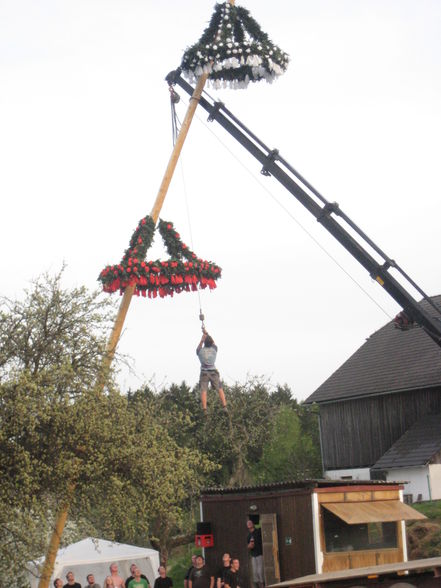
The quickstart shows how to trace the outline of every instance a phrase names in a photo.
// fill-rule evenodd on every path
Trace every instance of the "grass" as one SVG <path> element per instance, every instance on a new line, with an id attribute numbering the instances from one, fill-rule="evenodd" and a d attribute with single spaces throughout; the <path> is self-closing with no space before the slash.
<path id="1" fill-rule="evenodd" d="M 433 522 L 439 523 L 441 526 L 441 500 L 437 500 L 435 501 L 431 501 L 419 503 L 413 503 L 412 506 L 416 510 L 426 516 Z"/>
<path id="2" fill-rule="evenodd" d="M 408 541 L 409 559 L 415 559 L 439 556 L 441 553 L 441 500 L 411 504 L 414 509 L 428 517 L 428 520 L 414 521 L 407 523 L 407 533 Z"/>

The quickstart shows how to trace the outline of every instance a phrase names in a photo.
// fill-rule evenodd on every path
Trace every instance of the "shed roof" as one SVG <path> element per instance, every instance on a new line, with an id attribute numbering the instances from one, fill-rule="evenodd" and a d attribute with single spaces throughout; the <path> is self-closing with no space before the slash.
<path id="1" fill-rule="evenodd" d="M 253 486 L 221 487 L 213 487 L 205 489 L 200 493 L 203 495 L 244 494 L 248 493 L 255 493 L 281 490 L 322 488 L 350 486 L 396 486 L 398 482 L 388 482 L 377 480 L 341 480 L 319 479 L 310 479 L 308 480 L 298 480 L 284 481 Z"/>
<path id="2" fill-rule="evenodd" d="M 421 418 L 396 441 L 392 446 L 374 465 L 371 469 L 382 470 L 396 468 L 421 466 L 429 463 L 434 455 L 441 451 L 441 414 L 427 415 Z"/>
<path id="3" fill-rule="evenodd" d="M 306 403 L 322 403 L 359 397 L 441 386 L 441 348 L 419 326 L 406 331 L 395 328 L 392 320 L 371 335 L 361 347 L 344 363 L 311 395 L 307 398 Z M 419 303 L 430 315 L 436 315 L 436 311 L 424 300 Z M 441 308 L 441 295 L 430 298 Z"/>

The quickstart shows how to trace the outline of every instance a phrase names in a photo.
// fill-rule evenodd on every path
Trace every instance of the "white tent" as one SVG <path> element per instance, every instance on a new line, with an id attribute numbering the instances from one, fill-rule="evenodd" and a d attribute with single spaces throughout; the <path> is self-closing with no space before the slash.
<path id="1" fill-rule="evenodd" d="M 54 579 L 60 577 L 66 584 L 66 574 L 70 571 L 74 572 L 75 580 L 83 586 L 87 585 L 86 576 L 90 573 L 94 574 L 96 582 L 103 586 L 104 580 L 109 573 L 109 567 L 111 563 L 117 563 L 119 573 L 124 579 L 130 576 L 130 564 L 136 563 L 140 570 L 148 579 L 151 587 L 158 575 L 157 571 L 159 566 L 159 553 L 152 549 L 138 547 L 89 537 L 83 540 L 68 546 L 58 551 L 51 581 L 51 586 Z M 31 564 L 30 580 L 31 588 L 37 588 L 39 579 L 39 569 L 45 558 L 41 558 Z"/>

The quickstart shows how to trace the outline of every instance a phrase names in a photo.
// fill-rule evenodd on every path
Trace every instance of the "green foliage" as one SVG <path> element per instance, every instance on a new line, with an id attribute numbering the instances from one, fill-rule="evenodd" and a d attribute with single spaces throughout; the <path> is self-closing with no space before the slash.
<path id="1" fill-rule="evenodd" d="M 170 559 L 167 564 L 167 575 L 172 578 L 174 587 L 182 587 L 183 585 L 185 576 L 191 564 L 191 557 L 192 555 L 201 553 L 201 549 L 197 548 L 193 545 L 188 545 L 183 548 L 180 548 Z"/>
<path id="2" fill-rule="evenodd" d="M 314 443 L 311 435 L 302 431 L 302 422 L 297 410 L 289 406 L 281 406 L 272 422 L 271 434 L 267 442 L 264 446 L 261 459 L 253 466 L 252 470 L 254 481 L 258 483 L 268 483 L 278 481 L 319 477 L 321 472 L 319 448 Z"/>
<path id="3" fill-rule="evenodd" d="M 435 500 L 431 501 L 418 503 L 413 503 L 412 506 L 414 509 L 428 517 L 433 522 L 439 523 L 441 526 L 441 500 Z"/>
<path id="4" fill-rule="evenodd" d="M 85 442 L 92 421 L 98 419 L 90 405 L 92 387 L 101 364 L 106 342 L 105 333 L 111 324 L 112 306 L 107 302 L 101 302 L 96 293 L 88 293 L 83 287 L 67 291 L 61 289 L 61 273 L 54 277 L 44 276 L 36 280 L 31 291 L 25 293 L 25 299 L 14 301 L 4 298 L 0 302 L 0 468 L 0 559 L 3 565 L 2 578 L 21 578 L 27 559 L 40 556 L 46 543 L 53 515 L 66 497 L 70 481 L 75 477 L 81 480 L 87 478 L 96 449 Z"/>
<path id="5" fill-rule="evenodd" d="M 197 257 L 180 238 L 179 234 L 175 231 L 172 223 L 160 220 L 158 228 L 170 257 L 166 260 L 145 261 L 146 253 L 152 241 L 155 228 L 152 218 L 148 216 L 141 220 L 130 242 L 130 246 L 119 264 L 106 266 L 99 275 L 98 279 L 103 285 L 103 291 L 110 293 L 118 291 L 122 294 L 127 286 L 131 285 L 135 286 L 134 294 L 151 297 L 171 295 L 185 291 L 193 291 L 199 288 L 216 288 L 215 281 L 221 277 L 221 270 L 217 265 Z"/>
<path id="6" fill-rule="evenodd" d="M 33 375 L 46 371 L 53 384 L 58 384 L 57 392 L 61 395 L 65 394 L 74 395 L 86 385 L 92 385 L 96 374 L 101 364 L 102 357 L 106 344 L 105 334 L 112 324 L 114 305 L 108 300 L 104 300 L 98 292 L 90 293 L 83 287 L 64 292 L 61 287 L 62 271 L 54 277 L 45 275 L 35 281 L 31 291 L 26 291 L 24 300 L 0 299 L 0 382 L 5 382 L 10 375 L 19 372 L 25 372 Z M 62 371 L 57 383 L 56 379 L 58 371 Z M 66 379 L 64 370 L 70 370 Z"/>
<path id="7" fill-rule="evenodd" d="M 144 399 L 121 396 L 109 381 L 105 392 L 95 384 L 99 379 L 108 328 L 108 301 L 101 307 L 96 295 L 81 289 L 66 291 L 61 288 L 60 275 L 55 278 L 46 276 L 38 280 L 24 302 L 4 301 L 0 322 L 0 338 L 3 342 L 0 369 L 0 537 L 1 560 L 7 562 L 8 573 L 13 576 L 21 572 L 27 560 L 43 554 L 52 517 L 66 501 L 71 515 L 76 521 L 83 520 L 107 538 L 147 543 L 148 534 L 156 534 L 162 543 L 178 528 L 190 496 L 197 495 L 206 475 L 213 467 L 208 458 L 194 448 L 179 445 L 170 435 L 163 423 L 155 420 L 152 408 Z"/>
<path id="8" fill-rule="evenodd" d="M 164 425 L 177 443 L 194 449 L 198 448 L 210 461 L 219 464 L 219 469 L 210 472 L 206 480 L 206 486 L 237 485 L 274 481 L 281 479 L 320 476 L 321 470 L 318 431 L 317 411 L 297 403 L 287 386 L 277 386 L 274 391 L 263 379 L 255 378 L 243 385 L 225 386 L 229 411 L 227 415 L 222 411 L 216 393 L 209 389 L 208 404 L 208 418 L 206 422 L 201 412 L 197 388 L 191 390 L 184 382 L 179 386 L 174 385 L 149 398 L 157 419 Z"/>
<path id="9" fill-rule="evenodd" d="M 416 559 L 440 556 L 441 548 L 441 500 L 433 501 L 412 504 L 412 507 L 416 510 L 427 516 L 428 520 L 410 521 L 406 523 L 407 531 L 409 559 Z"/>
<path id="10" fill-rule="evenodd" d="M 104 392 L 98 384 L 113 310 L 109 301 L 83 289 L 63 290 L 60 276 L 42 276 L 22 301 L 2 300 L 0 314 L 0 526 L 0 577 L 19 581 L 28 561 L 45 553 L 56 512 L 65 501 L 69 502 L 70 530 L 62 542 L 77 540 L 87 534 L 143 545 L 154 543 L 166 559 L 173 546 L 187 542 L 198 518 L 198 497 L 202 487 L 259 483 L 317 475 L 320 469 L 317 419 L 316 412 L 298 403 L 287 386 L 272 387 L 259 378 L 225 388 L 229 412 L 222 411 L 216 392 L 209 390 L 208 418 L 204 419 L 200 408 L 199 391 L 183 382 L 155 393 L 147 387 L 124 396 L 119 393 L 110 378 Z"/>

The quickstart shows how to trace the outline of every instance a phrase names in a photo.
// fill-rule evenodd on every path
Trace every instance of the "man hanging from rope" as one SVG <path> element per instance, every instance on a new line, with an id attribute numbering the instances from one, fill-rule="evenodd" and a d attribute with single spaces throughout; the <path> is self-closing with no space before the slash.
<path id="1" fill-rule="evenodd" d="M 196 352 L 201 364 L 200 380 L 199 382 L 201 393 L 201 401 L 204 414 L 207 415 L 207 398 L 208 384 L 211 382 L 212 387 L 218 391 L 219 396 L 222 406 L 225 411 L 227 410 L 225 395 L 221 385 L 219 373 L 215 366 L 215 363 L 218 349 L 212 338 L 203 327 L 203 335 L 197 348 Z"/>

